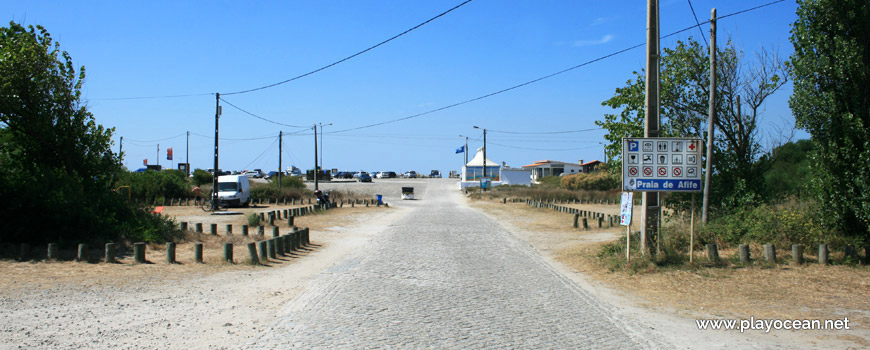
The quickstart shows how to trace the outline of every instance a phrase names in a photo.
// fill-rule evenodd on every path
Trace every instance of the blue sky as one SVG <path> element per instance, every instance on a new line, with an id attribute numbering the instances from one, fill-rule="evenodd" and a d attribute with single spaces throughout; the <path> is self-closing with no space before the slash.
<path id="1" fill-rule="evenodd" d="M 461 168 L 463 155 L 454 153 L 468 135 L 471 150 L 482 146 L 480 127 L 494 130 L 487 135 L 489 159 L 516 167 L 544 159 L 568 161 L 603 159 L 603 130 L 551 135 L 516 135 L 496 131 L 540 132 L 590 129 L 611 110 L 600 105 L 644 66 L 644 48 L 635 49 L 539 82 L 484 99 L 407 120 L 353 131 L 343 130 L 406 117 L 492 93 L 645 42 L 646 1 L 513 1 L 475 0 L 418 29 L 359 56 L 315 74 L 268 89 L 223 97 L 233 104 L 268 120 L 309 129 L 278 125 L 258 119 L 224 104 L 221 118 L 220 163 L 222 169 L 276 169 L 278 160 L 277 134 L 285 131 L 283 163 L 306 169 L 314 167 L 312 123 L 326 123 L 324 138 L 324 168 L 375 171 L 447 171 Z M 381 42 L 463 2 L 410 0 L 372 1 L 142 1 L 6 1 L 0 7 L 6 21 L 43 25 L 79 65 L 87 68 L 84 97 L 99 123 L 116 128 L 114 150 L 123 135 L 126 167 L 141 168 L 143 158 L 155 165 L 159 143 L 161 166 L 185 161 L 186 131 L 191 131 L 189 155 L 193 168 L 212 168 L 215 98 L 210 93 L 229 93 L 275 83 L 318 69 Z M 718 21 L 720 46 L 730 37 L 749 60 L 762 48 L 773 50 L 785 59 L 793 52 L 788 33 L 795 16 L 796 3 L 787 1 Z M 786 102 L 791 92 L 790 84 L 770 99 L 762 119 L 763 135 L 768 142 L 781 128 L 792 128 L 793 118 Z M 662 0 L 661 5 L 661 33 L 667 34 L 696 24 L 687 0 Z M 721 16 L 764 4 L 768 1 L 691 1 L 700 22 L 707 21 L 714 6 Z M 663 40 L 662 47 L 673 47 L 676 40 L 702 35 L 697 28 Z M 197 96 L 172 98 L 114 99 L 189 94 Z M 165 149 L 174 148 L 175 161 L 167 161 Z M 702 25 L 705 37 L 710 26 Z"/>

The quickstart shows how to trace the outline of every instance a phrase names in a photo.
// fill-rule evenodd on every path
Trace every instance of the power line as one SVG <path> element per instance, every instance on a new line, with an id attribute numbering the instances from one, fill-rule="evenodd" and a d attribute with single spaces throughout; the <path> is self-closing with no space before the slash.
<path id="1" fill-rule="evenodd" d="M 492 142 L 488 140 L 487 144 L 497 145 L 498 146 L 510 148 L 526 150 L 547 151 L 570 151 L 587 149 L 596 148 L 601 147 L 597 145 L 596 146 L 592 146 L 576 148 L 551 149 L 547 149 L 533 148 L 523 147 L 511 146 Z"/>
<path id="2" fill-rule="evenodd" d="M 268 145 L 260 155 L 255 158 L 244 167 L 242 167 L 246 169 L 250 167 L 250 166 L 261 158 L 278 142 L 278 137 L 274 136 L 273 135 L 274 141 Z"/>
<path id="3" fill-rule="evenodd" d="M 189 94 L 169 95 L 151 96 L 129 97 L 104 98 L 91 98 L 87 100 L 100 101 L 125 100 L 134 100 L 151 99 L 174 98 L 193 97 L 198 96 L 202 96 L 213 95 L 213 93 L 201 93 L 197 94 Z"/>
<path id="4" fill-rule="evenodd" d="M 187 135 L 186 134 L 186 132 L 181 134 L 174 136 L 158 140 L 140 140 L 126 139 L 125 141 L 137 142 L 142 143 L 153 143 L 165 141 L 173 139 Z"/>
<path id="5" fill-rule="evenodd" d="M 507 131 L 503 131 L 487 129 L 488 132 L 502 133 L 509 134 L 533 135 L 538 135 L 559 134 L 576 133 L 594 131 L 598 130 L 602 130 L 604 128 L 591 128 L 589 129 L 574 130 L 562 131 L 538 132 L 525 132 Z"/>
<path id="6" fill-rule="evenodd" d="M 703 40 L 704 40 L 705 44 L 705 46 L 709 47 L 709 45 L 707 41 L 703 31 L 700 26 L 698 19 L 692 4 L 691 0 L 687 0 L 694 18 L 697 25 L 698 25 L 698 29 L 701 35 L 700 35 Z"/>
<path id="7" fill-rule="evenodd" d="M 279 82 L 251 89 L 227 93 L 222 93 L 222 95 L 230 95 L 241 94 L 266 89 L 299 79 L 316 73 L 337 65 L 376 48 L 421 27 L 472 1 L 473 0 L 468 0 L 419 24 L 405 31 L 379 43 L 345 58 L 315 70 L 289 79 Z"/>
<path id="8" fill-rule="evenodd" d="M 332 131 L 336 133 L 363 129 L 397 122 L 420 117 L 437 112 L 456 107 L 497 95 L 550 78 L 563 74 L 576 69 L 632 50 L 646 45 L 646 43 L 641 43 L 585 62 L 562 70 L 548 75 L 500 90 L 481 96 L 413 115 L 377 123 L 347 129 Z M 719 17 L 718 19 L 722 19 L 758 9 L 785 1 L 785 0 L 776 1 L 761 5 L 755 7 Z M 662 39 L 670 37 L 694 28 L 704 24 L 709 23 L 709 20 L 705 22 L 687 27 L 664 36 L 660 37 Z"/>
<path id="9" fill-rule="evenodd" d="M 233 104 L 225 99 L 221 97 L 220 100 L 240 111 L 254 117 L 273 124 L 284 126 L 298 128 L 309 128 L 306 126 L 300 126 L 281 123 L 265 118 L 248 111 L 237 106 Z"/>
<path id="10" fill-rule="evenodd" d="M 236 141 L 246 141 L 259 140 L 270 139 L 275 137 L 274 135 L 270 135 L 268 136 L 259 137 L 243 138 L 219 138 L 219 140 Z M 191 135 L 193 135 L 205 138 L 212 139 L 215 137 L 213 136 L 209 136 L 191 132 Z"/>

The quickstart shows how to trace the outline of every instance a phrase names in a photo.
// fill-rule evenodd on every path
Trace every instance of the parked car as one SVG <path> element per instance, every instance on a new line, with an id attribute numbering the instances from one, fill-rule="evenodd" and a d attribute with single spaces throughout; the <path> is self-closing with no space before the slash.
<path id="1" fill-rule="evenodd" d="M 415 178 L 417 177 L 417 173 L 414 171 L 409 171 L 404 174 L 405 179 L 406 178 Z"/>
<path id="2" fill-rule="evenodd" d="M 368 173 L 364 172 L 362 172 L 352 175 L 360 182 L 372 182 L 372 178 Z"/>
<path id="3" fill-rule="evenodd" d="M 271 171 L 263 177 L 264 179 L 269 180 L 273 178 L 278 176 L 278 172 L 276 171 Z"/>
<path id="4" fill-rule="evenodd" d="M 384 172 L 385 176 L 383 177 L 388 178 L 395 178 L 399 175 L 396 174 L 396 172 L 391 171 L 388 171 Z"/>
<path id="5" fill-rule="evenodd" d="M 441 178 L 442 176 L 439 170 L 431 170 L 429 177 L 432 178 Z"/>

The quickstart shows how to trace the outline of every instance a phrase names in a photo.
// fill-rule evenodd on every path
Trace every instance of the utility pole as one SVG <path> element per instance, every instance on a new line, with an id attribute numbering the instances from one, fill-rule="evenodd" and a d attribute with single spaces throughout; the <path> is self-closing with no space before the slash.
<path id="1" fill-rule="evenodd" d="M 120 143 L 119 154 L 119 158 L 122 158 L 123 148 L 123 136 L 120 136 Z"/>
<path id="2" fill-rule="evenodd" d="M 319 166 L 318 165 L 317 132 L 317 124 L 314 124 L 314 159 L 315 161 L 314 174 L 315 191 L 320 189 L 319 188 L 318 175 L 318 170 Z"/>
<path id="3" fill-rule="evenodd" d="M 282 187 L 282 159 L 283 131 L 279 131 L 279 157 L 278 178 L 278 188 L 281 189 Z"/>
<path id="4" fill-rule="evenodd" d="M 660 129 L 659 82 L 660 65 L 659 32 L 659 0 L 648 0 L 647 35 L 646 89 L 645 93 L 646 105 L 644 138 L 654 138 L 659 136 Z M 641 250 L 642 254 L 652 253 L 651 249 L 653 236 L 659 232 L 659 222 L 660 214 L 659 197 L 657 192 L 642 192 L 642 207 L 644 222 L 641 226 Z"/>
<path id="5" fill-rule="evenodd" d="M 483 151 L 483 158 L 484 156 L 483 163 L 483 178 L 488 178 L 487 174 L 486 157 L 486 129 L 484 128 L 479 128 L 478 126 L 474 126 L 475 129 L 482 129 L 483 131 L 483 144 L 484 142 Z"/>
<path id="6" fill-rule="evenodd" d="M 186 148 L 186 161 L 187 165 L 186 169 L 188 177 L 190 174 L 191 168 L 190 170 L 189 155 L 189 139 L 190 133 L 191 132 L 187 131 Z"/>
<path id="7" fill-rule="evenodd" d="M 159 142 L 157 145 L 157 161 L 156 161 L 158 166 L 159 166 L 160 152 Z"/>
<path id="8" fill-rule="evenodd" d="M 712 168 L 714 134 L 716 115 L 715 103 L 716 99 L 716 55 L 717 51 L 716 46 L 716 8 L 711 9 L 710 32 L 710 88 L 707 144 L 707 150 L 705 168 L 705 177 L 703 198 L 702 221 L 704 224 L 708 223 L 709 216 L 708 215 L 710 196 Z"/>
<path id="9" fill-rule="evenodd" d="M 221 113 L 221 110 L 219 102 L 220 100 L 220 94 L 216 92 L 216 104 L 215 121 L 214 156 L 213 181 L 212 198 L 215 203 L 217 203 L 218 195 L 218 188 L 219 166 L 219 117 Z"/>

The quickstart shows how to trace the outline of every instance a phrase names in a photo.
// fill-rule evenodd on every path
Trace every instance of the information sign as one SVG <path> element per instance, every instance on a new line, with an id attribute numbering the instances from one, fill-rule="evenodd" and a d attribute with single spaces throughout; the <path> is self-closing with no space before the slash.
<path id="1" fill-rule="evenodd" d="M 697 138 L 623 138 L 623 191 L 678 192 L 702 192 L 701 179 L 701 163 L 704 141 Z"/>
<path id="2" fill-rule="evenodd" d="M 621 196 L 620 215 L 620 225 L 626 226 L 630 225 L 632 216 L 633 192 L 623 192 Z"/>

